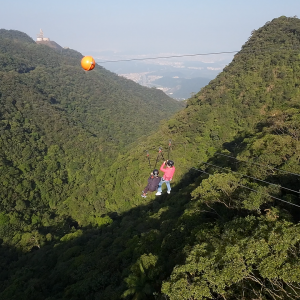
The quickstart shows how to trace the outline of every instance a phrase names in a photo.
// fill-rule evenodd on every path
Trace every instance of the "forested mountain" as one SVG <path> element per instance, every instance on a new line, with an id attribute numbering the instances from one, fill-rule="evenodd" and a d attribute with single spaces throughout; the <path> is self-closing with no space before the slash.
<path id="1" fill-rule="evenodd" d="M 87 73 L 80 66 L 81 54 L 73 50 L 63 50 L 58 52 L 46 46 L 38 45 L 25 34 L 17 31 L 0 30 L 0 39 L 0 166 L 1 216 L 11 224 L 0 235 L 4 240 L 16 245 L 22 240 L 22 235 L 12 241 L 16 231 L 26 233 L 45 225 L 44 221 L 49 225 L 64 224 L 67 217 L 73 218 L 82 224 L 102 222 L 100 216 L 106 212 L 105 201 L 107 197 L 103 185 L 103 180 L 107 167 L 136 139 L 157 129 L 160 121 L 180 109 L 182 104 L 168 97 L 159 90 L 145 88 L 118 76 L 98 66 L 93 72 Z M 31 248 L 32 243 L 25 238 L 24 242 Z"/>
<path id="2" fill-rule="evenodd" d="M 63 202 L 67 207 L 53 205 L 43 213 L 36 213 L 30 223 L 26 213 L 33 199 L 18 204 L 0 216 L 0 234 L 11 239 L 3 239 L 1 247 L 0 298 L 6 299 L 134 299 L 300 299 L 300 230 L 299 226 L 300 130 L 300 19 L 280 17 L 255 31 L 232 61 L 219 76 L 188 101 L 187 107 L 162 124 L 157 132 L 148 137 L 137 138 L 127 153 L 121 153 L 101 175 L 101 190 L 97 189 L 98 181 L 86 177 L 85 185 L 80 182 L 80 192 Z M 160 145 L 164 148 L 163 156 L 174 159 L 176 168 L 171 194 L 158 197 L 150 196 L 144 200 L 139 195 L 150 171 L 145 151 L 149 151 L 153 168 Z M 59 167 L 64 164 L 64 154 L 58 154 L 66 146 L 48 148 L 44 156 L 47 163 L 44 176 L 53 176 L 52 182 L 58 178 L 67 186 L 69 173 L 61 173 Z M 16 166 L 3 155 L 2 166 L 3 174 L 10 176 L 1 186 L 10 186 L 10 180 L 22 180 L 23 169 Z M 16 182 L 14 190 L 9 190 L 7 196 L 2 198 L 2 207 L 9 206 L 6 199 L 19 198 L 15 191 L 22 193 L 26 189 L 28 197 L 36 187 Z M 96 191 L 95 199 L 105 199 L 104 205 L 83 193 L 86 186 L 92 191 L 93 182 Z M 34 146 L 43 154 L 43 144 L 33 134 L 28 152 Z M 82 137 L 82 145 L 97 137 L 96 131 Z M 49 186 L 46 203 L 51 203 L 56 186 Z M 74 172 L 87 174 L 86 165 L 77 165 Z M 70 228 L 63 225 L 70 215 L 80 224 L 70 223 Z M 78 130 L 86 130 L 91 124 L 86 119 Z M 90 208 L 91 225 L 83 222 Z M 11 147 L 17 143 L 12 134 L 4 140 L 11 140 Z M 86 113 L 72 114 L 74 121 Z M 80 135 L 72 137 L 81 147 Z M 3 121 L 2 133 L 9 126 Z M 92 151 L 86 151 L 79 156 L 91 155 Z M 169 153 L 167 149 L 170 138 L 172 142 Z M 102 212 L 106 215 L 96 215 L 94 211 Z"/>

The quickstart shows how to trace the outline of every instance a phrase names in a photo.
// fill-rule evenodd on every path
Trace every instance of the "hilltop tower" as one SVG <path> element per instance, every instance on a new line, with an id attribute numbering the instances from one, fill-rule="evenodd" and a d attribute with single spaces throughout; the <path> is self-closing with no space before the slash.
<path id="1" fill-rule="evenodd" d="M 37 35 L 37 41 L 36 39 L 37 42 L 46 41 L 51 41 L 49 40 L 51 39 L 47 38 L 44 37 L 42 29 L 40 29 L 40 31 Z"/>
<path id="2" fill-rule="evenodd" d="M 50 41 L 50 39 L 45 37 L 44 38 L 44 34 L 41 28 L 40 31 L 37 35 L 36 43 L 39 44 L 45 45 L 60 51 L 62 51 L 62 47 L 59 45 L 54 41 Z"/>

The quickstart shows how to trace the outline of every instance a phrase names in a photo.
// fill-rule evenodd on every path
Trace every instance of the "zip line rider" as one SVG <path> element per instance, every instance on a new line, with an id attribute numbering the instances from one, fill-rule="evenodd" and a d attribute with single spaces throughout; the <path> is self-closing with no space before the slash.
<path id="1" fill-rule="evenodd" d="M 156 191 L 161 180 L 161 177 L 157 176 L 159 175 L 159 171 L 156 169 L 155 168 L 148 179 L 148 184 L 142 192 L 142 195 L 140 195 L 144 198 L 146 198 L 147 192 L 152 192 Z"/>
<path id="2" fill-rule="evenodd" d="M 167 192 L 169 195 L 171 190 L 170 181 L 171 181 L 175 171 L 174 161 L 170 160 L 166 160 L 168 161 L 164 161 L 160 168 L 161 171 L 165 173 L 164 174 L 158 186 L 158 190 L 156 194 L 157 195 L 161 195 L 162 191 L 162 184 L 165 183 L 166 183 L 167 187 Z M 166 168 L 163 167 L 167 166 L 166 167 Z"/>

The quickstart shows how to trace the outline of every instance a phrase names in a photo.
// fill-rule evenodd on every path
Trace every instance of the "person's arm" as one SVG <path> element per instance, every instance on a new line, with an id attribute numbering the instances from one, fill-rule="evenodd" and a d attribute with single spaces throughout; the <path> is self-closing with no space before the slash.
<path id="1" fill-rule="evenodd" d="M 160 168 L 161 171 L 164 172 L 165 172 L 165 171 L 164 167 L 166 162 L 164 161 Z"/>

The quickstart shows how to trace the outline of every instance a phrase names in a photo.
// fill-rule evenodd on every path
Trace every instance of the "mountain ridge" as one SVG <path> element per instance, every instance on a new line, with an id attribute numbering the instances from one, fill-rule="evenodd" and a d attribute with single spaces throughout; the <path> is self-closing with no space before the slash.
<path id="1" fill-rule="evenodd" d="M 105 212 L 104 202 L 106 192 L 102 190 L 105 170 L 121 152 L 125 150 L 136 137 L 148 134 L 158 126 L 160 120 L 183 106 L 159 91 L 141 87 L 98 66 L 91 74 L 83 71 L 80 66 L 81 54 L 70 49 L 64 50 L 60 53 L 44 45 L 37 45 L 26 35 L 19 32 L 2 30 L 3 36 L 0 35 L 0 100 L 1 147 L 0 151 L 1 161 L 1 177 L 5 183 L 0 188 L 5 201 L 1 203 L 3 213 L 11 212 L 11 219 L 15 213 L 20 227 L 22 223 L 39 228 L 43 224 L 33 225 L 36 211 L 48 210 L 58 219 L 60 214 L 76 217 L 76 221 L 87 224 L 93 222 Z M 88 204 L 91 216 L 76 216 L 85 209 L 78 209 L 76 205 L 84 207 Z M 151 127 L 144 121 L 148 117 L 152 123 Z M 23 214 L 17 211 L 22 207 L 27 211 Z M 75 209 L 68 208 L 67 203 L 72 203 Z M 94 199 L 88 201 L 89 196 Z M 89 203 L 96 203 L 91 207 Z M 97 193 L 105 195 L 100 197 Z M 94 215 L 95 210 L 99 211 Z"/>
<path id="2" fill-rule="evenodd" d="M 296 207 L 289 204 L 299 204 L 299 178 L 291 173 L 282 174 L 278 169 L 300 175 L 299 159 L 300 81 L 300 57 L 294 49 L 300 45 L 300 19 L 280 17 L 253 32 L 252 36 L 221 74 L 188 101 L 186 108 L 162 123 L 159 129 L 149 137 L 140 137 L 134 141 L 129 152 L 120 153 L 103 174 L 103 202 L 99 204 L 99 212 L 107 210 L 106 215 L 99 215 L 93 226 L 71 223 L 69 229 L 59 230 L 59 222 L 40 214 L 34 217 L 35 222 L 44 224 L 38 229 L 10 237 L 20 242 L 8 249 L 1 245 L 3 271 L 0 286 L 0 294 L 3 299 L 84 299 L 164 299 L 177 300 L 179 296 L 183 299 L 283 299 L 298 299 L 300 283 L 299 250 L 300 231 L 299 226 L 299 214 Z M 150 151 L 150 160 L 154 163 L 161 145 L 166 159 L 168 142 L 171 138 L 170 156 L 175 162 L 176 169 L 171 194 L 158 197 L 149 194 L 145 200 L 139 196 L 150 171 L 145 150 Z M 90 197 L 88 206 L 83 206 L 85 199 L 84 192 L 72 208 L 71 200 L 68 208 L 78 212 L 74 220 L 84 220 L 80 213 L 86 215 L 96 203 Z M 11 221 L 4 215 L 0 215 L 0 230 L 8 230 Z M 17 255 L 14 250 L 19 247 L 25 251 L 30 251 L 33 245 L 39 249 L 31 253 Z M 24 213 L 24 204 L 19 202 L 13 213 Z M 60 150 L 54 147 L 48 155 L 51 159 Z M 267 46 L 277 51 L 260 51 Z M 79 166 L 77 172 L 83 172 L 86 166 Z M 49 173 L 53 175 L 53 165 L 49 164 Z M 10 171 L 11 178 L 19 178 Z M 50 222 L 53 230 L 49 231 Z"/>

